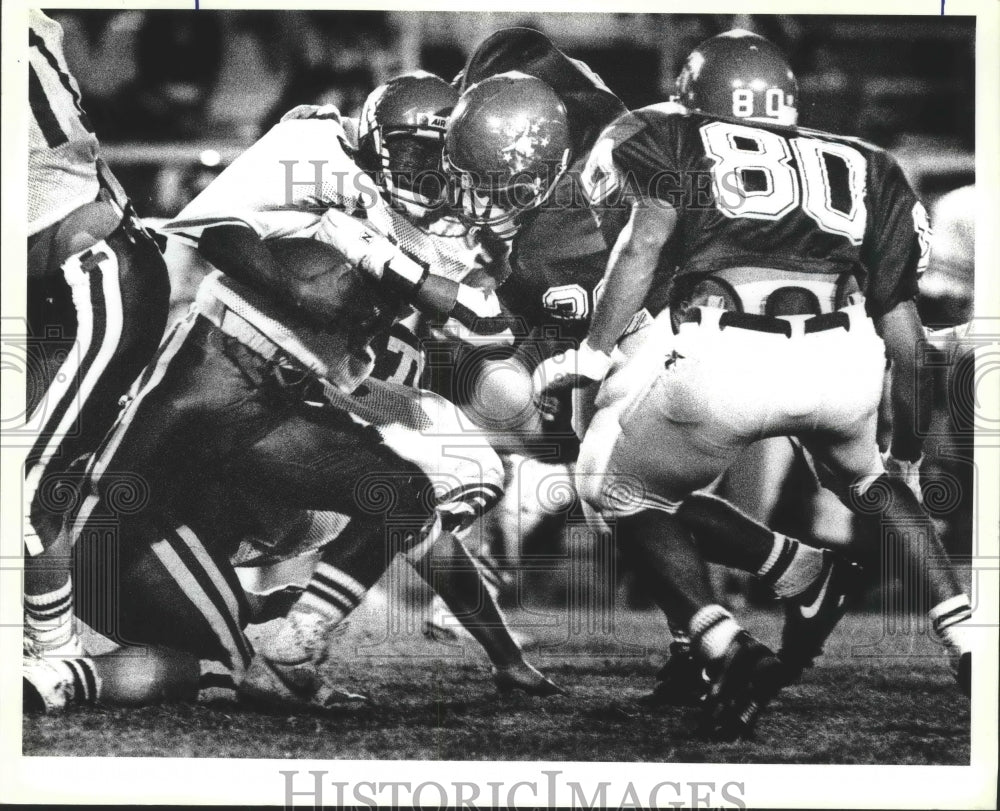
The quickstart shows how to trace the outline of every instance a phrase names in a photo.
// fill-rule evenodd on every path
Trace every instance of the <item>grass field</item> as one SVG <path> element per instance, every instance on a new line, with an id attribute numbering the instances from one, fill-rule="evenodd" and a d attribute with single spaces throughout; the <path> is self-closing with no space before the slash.
<path id="1" fill-rule="evenodd" d="M 374 705 L 328 717 L 260 713 L 233 706 L 178 705 L 134 710 L 106 709 L 72 710 L 60 716 L 24 718 L 24 754 L 49 755 L 476 760 L 480 759 L 785 763 L 968 764 L 970 708 L 952 680 L 939 649 L 925 634 L 897 633 L 882 642 L 882 657 L 858 656 L 856 646 L 874 644 L 881 636 L 883 621 L 875 614 L 848 615 L 828 645 L 826 657 L 797 685 L 782 692 L 759 723 L 756 741 L 727 744 L 704 743 L 691 734 L 697 711 L 677 708 L 650 711 L 636 704 L 661 663 L 665 625 L 657 613 L 617 612 L 612 630 L 572 633 L 564 614 L 514 612 L 514 622 L 537 639 L 530 658 L 570 693 L 546 699 L 519 696 L 500 698 L 493 688 L 485 659 L 473 643 L 451 647 L 425 639 L 415 630 L 401 630 L 382 643 L 385 625 L 374 612 L 361 609 L 334 648 L 331 667 L 343 685 L 372 695 Z M 779 617 L 755 611 L 751 628 L 765 642 L 776 645 Z"/>

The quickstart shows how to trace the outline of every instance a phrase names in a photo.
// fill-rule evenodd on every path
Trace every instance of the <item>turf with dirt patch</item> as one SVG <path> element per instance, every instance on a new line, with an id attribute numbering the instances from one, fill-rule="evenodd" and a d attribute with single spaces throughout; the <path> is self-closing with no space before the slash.
<path id="1" fill-rule="evenodd" d="M 826 656 L 799 684 L 782 692 L 761 719 L 754 742 L 707 743 L 694 736 L 696 709 L 647 710 L 635 702 L 650 686 L 662 659 L 666 629 L 659 614 L 616 611 L 612 621 L 587 633 L 555 613 L 514 612 L 515 625 L 537 640 L 530 658 L 570 693 L 546 699 L 496 695 L 485 659 L 472 642 L 451 647 L 424 639 L 417 631 L 395 631 L 389 636 L 375 613 L 357 615 L 348 632 L 335 642 L 330 670 L 344 686 L 372 695 L 373 705 L 327 717 L 253 711 L 233 705 L 179 705 L 137 709 L 74 709 L 56 717 L 25 717 L 23 742 L 26 755 L 221 757 L 352 759 L 553 760 L 791 763 L 968 764 L 970 708 L 951 678 L 940 649 L 918 626 L 888 634 L 877 615 L 847 616 L 828 645 Z M 780 620 L 776 615 L 754 611 L 750 629 L 768 644 L 776 644 Z"/>

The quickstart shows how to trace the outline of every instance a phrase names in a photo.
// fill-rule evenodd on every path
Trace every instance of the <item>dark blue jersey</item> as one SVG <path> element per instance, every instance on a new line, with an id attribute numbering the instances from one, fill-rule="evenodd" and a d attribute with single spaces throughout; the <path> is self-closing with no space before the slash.
<path id="1" fill-rule="evenodd" d="M 893 158 L 886 151 L 862 141 L 812 130 L 688 113 L 672 103 L 652 106 L 622 116 L 603 133 L 584 172 L 583 181 L 595 210 L 619 210 L 636 198 L 677 211 L 678 223 L 662 265 L 675 277 L 700 276 L 731 267 L 752 266 L 811 273 L 854 275 L 865 294 L 869 313 L 876 318 L 917 294 L 917 279 L 928 259 L 930 233 L 926 213 Z"/>
<path id="2" fill-rule="evenodd" d="M 566 106 L 572 151 L 570 167 L 558 180 L 547 200 L 537 209 L 524 215 L 512 244 L 511 261 L 512 274 L 497 292 L 506 309 L 525 320 L 529 327 L 549 326 L 565 338 L 579 339 L 585 336 L 594 304 L 594 293 L 606 270 L 609 253 L 624 222 L 609 212 L 603 228 L 592 210 L 579 180 L 590 150 L 603 130 L 626 111 L 625 106 L 587 65 L 564 54 L 540 32 L 525 28 L 508 28 L 488 37 L 470 58 L 460 79 L 461 89 L 498 73 L 514 70 L 539 78 L 552 88 Z"/>

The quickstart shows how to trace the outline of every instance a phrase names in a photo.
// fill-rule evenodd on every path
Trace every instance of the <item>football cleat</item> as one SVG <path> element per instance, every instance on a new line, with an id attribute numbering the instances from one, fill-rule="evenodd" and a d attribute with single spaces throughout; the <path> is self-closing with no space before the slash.
<path id="1" fill-rule="evenodd" d="M 293 610 L 272 638 L 266 640 L 254 656 L 238 688 L 239 697 L 246 702 L 285 708 L 316 711 L 320 712 L 358 706 L 368 701 L 366 696 L 343 689 L 331 683 L 324 671 L 330 637 L 345 631 L 345 623 L 333 627 L 321 613 L 304 610 Z"/>
<path id="2" fill-rule="evenodd" d="M 698 731 L 703 736 L 715 740 L 732 741 L 751 737 L 761 712 L 784 685 L 784 667 L 775 654 L 745 631 L 740 631 L 734 638 L 722 659 L 709 665 L 710 688 L 704 704 L 704 712 Z"/>
<path id="3" fill-rule="evenodd" d="M 252 661 L 238 689 L 240 699 L 250 704 L 259 704 L 281 708 L 323 712 L 361 706 L 369 701 L 367 696 L 343 689 L 329 682 L 312 660 L 295 663 L 276 661 L 258 652 Z"/>
<path id="4" fill-rule="evenodd" d="M 565 694 L 565 691 L 527 662 L 494 668 L 493 679 L 498 691 L 502 696 L 517 691 L 533 696 L 548 696 Z"/>
<path id="5" fill-rule="evenodd" d="M 812 585 L 803 592 L 784 601 L 785 621 L 782 633 L 782 643 L 778 655 L 787 670 L 787 685 L 798 682 L 804 670 L 812 666 L 813 660 L 821 654 L 826 641 L 847 609 L 847 596 L 860 589 L 862 571 L 860 566 L 828 550 L 823 550 L 824 562 L 820 575 Z"/>
<path id="6" fill-rule="evenodd" d="M 23 711 L 27 713 L 54 713 L 63 710 L 74 696 L 73 674 L 61 659 L 51 660 L 45 657 L 26 654 L 23 658 L 22 672 L 23 680 L 23 698 L 22 703 Z"/>
<path id="7" fill-rule="evenodd" d="M 703 667 L 693 656 L 690 643 L 673 641 L 669 647 L 670 657 L 656 675 L 656 684 L 653 690 L 639 699 L 639 703 L 647 707 L 674 706 L 696 707 L 701 705 L 708 694 L 709 684 Z"/>

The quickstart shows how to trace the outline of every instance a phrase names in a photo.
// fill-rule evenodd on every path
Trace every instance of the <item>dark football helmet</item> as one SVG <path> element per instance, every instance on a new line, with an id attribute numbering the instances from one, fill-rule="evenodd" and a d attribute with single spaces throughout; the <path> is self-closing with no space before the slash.
<path id="1" fill-rule="evenodd" d="M 490 77 L 469 87 L 462 95 L 448 121 L 443 160 L 449 174 L 453 205 L 470 225 L 487 229 L 496 236 L 507 240 L 516 233 L 518 216 L 542 204 L 570 162 L 570 141 L 566 108 L 554 90 L 541 80 L 513 70 Z"/>
<path id="2" fill-rule="evenodd" d="M 390 201 L 413 215 L 422 216 L 445 205 L 445 187 L 441 156 L 447 117 L 458 100 L 458 92 L 440 77 L 424 71 L 415 71 L 394 78 L 374 90 L 368 97 L 361 112 L 358 137 L 358 164 L 372 174 L 380 188 Z"/>
<path id="3" fill-rule="evenodd" d="M 797 81 L 783 53 L 765 38 L 742 29 L 735 29 L 706 40 L 689 55 L 676 81 L 676 101 L 689 109 L 716 115 L 794 125 L 797 121 L 798 87 Z"/>

